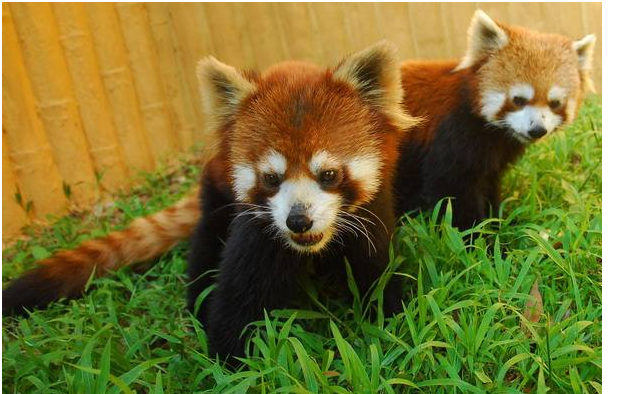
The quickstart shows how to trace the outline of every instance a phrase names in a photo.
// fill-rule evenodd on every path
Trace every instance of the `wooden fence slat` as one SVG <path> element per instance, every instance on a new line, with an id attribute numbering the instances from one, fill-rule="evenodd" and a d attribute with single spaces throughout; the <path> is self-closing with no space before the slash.
<path id="1" fill-rule="evenodd" d="M 243 19 L 243 13 L 236 8 L 236 4 L 232 3 L 214 2 L 216 3 L 206 3 L 203 5 L 205 16 L 209 23 L 210 34 L 214 47 L 214 51 L 213 55 L 226 64 L 235 64 L 239 63 L 251 68 L 254 67 L 252 56 L 252 49 L 248 35 L 244 34 L 243 27 L 246 23 Z M 195 79 L 191 82 L 195 83 Z"/>
<path id="2" fill-rule="evenodd" d="M 411 29 L 411 25 L 408 16 L 408 11 L 409 4 L 405 3 L 384 3 L 386 4 L 375 3 L 375 10 L 377 14 L 377 18 L 380 28 L 381 36 L 386 39 L 390 40 L 395 43 L 399 50 L 399 53 L 402 59 L 411 59 L 416 57 L 416 48 L 414 40 L 414 35 Z"/>
<path id="3" fill-rule="evenodd" d="M 243 33 L 248 35 L 251 41 L 252 45 L 253 54 L 255 58 L 257 69 L 264 70 L 275 63 L 286 59 L 282 44 L 279 29 L 274 14 L 274 3 L 245 3 L 243 9 L 247 25 Z"/>
<path id="4" fill-rule="evenodd" d="M 451 7 L 445 7 L 445 12 L 443 17 L 447 25 L 447 31 L 450 36 L 448 40 L 451 57 L 456 58 L 462 57 L 466 49 L 467 37 L 466 33 L 469 26 L 471 17 L 477 8 L 474 3 L 451 3 Z"/>
<path id="5" fill-rule="evenodd" d="M 170 101 L 170 111 L 172 127 L 176 134 L 181 150 L 186 151 L 193 145 L 196 129 L 200 127 L 198 117 L 194 110 L 194 106 L 191 100 L 189 82 L 194 84 L 196 80 L 187 81 L 181 62 L 176 53 L 180 49 L 173 33 L 167 6 L 162 3 L 148 3 L 147 7 L 155 46 L 165 95 Z"/>
<path id="6" fill-rule="evenodd" d="M 176 3 L 165 3 L 169 10 L 171 18 L 171 25 L 178 43 L 180 43 L 179 50 L 177 54 L 183 66 L 185 77 L 188 82 L 191 95 L 191 101 L 194 107 L 195 113 L 200 114 L 202 120 L 202 101 L 199 92 L 196 74 L 196 66 L 198 61 L 203 57 L 214 54 L 214 48 L 210 34 L 210 30 L 203 5 L 199 3 L 184 4 Z M 205 129 L 199 126 L 195 131 L 194 141 L 204 145 L 206 140 Z"/>
<path id="7" fill-rule="evenodd" d="M 178 143 L 170 119 L 169 103 L 164 94 L 159 72 L 159 67 L 151 34 L 147 10 L 145 4 L 137 3 L 117 3 L 116 7 L 119 17 L 121 29 L 127 47 L 133 49 L 127 53 L 133 73 L 137 93 L 145 125 L 146 134 L 153 157 L 157 160 L 168 158 L 174 153 L 178 152 Z"/>
<path id="8" fill-rule="evenodd" d="M 282 42 L 285 49 L 285 58 L 290 59 L 308 61 L 322 64 L 324 61 L 318 38 L 314 31 L 309 10 L 306 3 L 284 3 L 274 3 L 277 23 Z"/>
<path id="9" fill-rule="evenodd" d="M 23 207 L 18 202 L 16 196 L 18 190 L 17 180 L 10 161 L 8 151 L 8 146 L 5 140 L 5 135 L 3 131 L 2 142 L 2 180 L 3 184 L 2 191 L 2 210 L 3 214 L 2 239 L 6 240 L 19 235 L 21 228 L 29 223 L 29 219 Z"/>
<path id="10" fill-rule="evenodd" d="M 349 33 L 352 37 L 354 46 L 350 51 L 357 51 L 375 43 L 382 38 L 379 28 L 376 14 L 373 3 L 343 3 L 342 5 L 346 10 L 346 18 L 349 29 Z"/>
<path id="11" fill-rule="evenodd" d="M 13 3 L 9 5 L 20 41 L 25 63 L 32 81 L 32 86 L 37 102 L 37 107 L 53 150 L 54 157 L 65 183 L 70 189 L 70 199 L 80 207 L 89 207 L 99 195 L 93 166 L 89 153 L 87 141 L 84 135 L 70 77 L 59 40 L 59 35 L 50 3 Z"/>
<path id="12" fill-rule="evenodd" d="M 335 64 L 339 61 L 348 53 L 353 51 L 353 46 L 345 25 L 345 14 L 342 5 L 337 3 L 317 2 L 319 3 L 309 3 L 311 17 L 317 26 L 317 34 L 320 45 L 321 53 L 326 65 L 331 65 Z M 334 27 L 339 25 L 339 29 Z"/>
<path id="13" fill-rule="evenodd" d="M 30 213 L 34 218 L 44 219 L 47 215 L 65 213 L 66 201 L 62 188 L 62 179 L 52 155 L 52 151 L 35 107 L 35 100 L 24 63 L 8 4 L 2 3 L 3 21 L 2 25 L 3 33 L 2 81 L 3 91 L 2 97 L 3 149 L 8 155 L 20 188 L 24 209 L 32 201 L 32 209 Z M 7 193 L 15 193 L 14 186 L 6 183 L 3 177 L 3 188 L 7 187 Z M 3 229 L 6 222 L 3 215 Z"/>
<path id="14" fill-rule="evenodd" d="M 603 39 L 602 32 L 602 3 L 598 2 L 599 3 L 582 3 L 583 11 L 583 24 L 585 28 L 583 35 L 588 34 L 596 34 L 598 38 L 595 48 L 594 53 L 593 76 L 595 84 L 595 87 L 598 92 L 602 92 L 602 43 Z"/>
<path id="15" fill-rule="evenodd" d="M 416 4 L 409 4 L 409 12 L 411 27 L 417 43 L 418 52 L 417 57 L 423 59 L 434 59 L 449 58 L 453 56 L 448 49 L 447 43 L 445 39 L 444 22 L 444 18 L 441 9 L 440 3 L 418 3 Z"/>
<path id="16" fill-rule="evenodd" d="M 73 84 L 74 92 L 79 103 L 82 122 L 99 179 L 100 186 L 108 193 L 127 186 L 129 181 L 126 166 L 121 154 L 114 124 L 101 77 L 83 4 L 77 3 L 55 3 L 53 7 L 58 23 L 60 34 L 60 40 L 63 46 Z"/>
<path id="17" fill-rule="evenodd" d="M 114 122 L 126 164 L 131 173 L 150 170 L 154 168 L 154 162 L 145 133 L 143 119 L 140 111 L 132 74 L 130 69 L 125 47 L 114 5 L 110 3 L 86 3 L 85 8 L 90 27 L 96 54 L 107 97 L 111 107 Z"/>

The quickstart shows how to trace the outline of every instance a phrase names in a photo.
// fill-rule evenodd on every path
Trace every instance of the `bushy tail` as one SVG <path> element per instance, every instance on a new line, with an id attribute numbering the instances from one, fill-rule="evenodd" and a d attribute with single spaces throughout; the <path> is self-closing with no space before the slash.
<path id="1" fill-rule="evenodd" d="M 180 241 L 189 237 L 199 220 L 200 213 L 198 190 L 193 190 L 190 194 L 174 205 L 150 216 L 134 220 L 126 230 L 110 233 L 109 235 L 84 242 L 75 249 L 60 251 L 51 257 L 39 262 L 37 267 L 27 272 L 9 284 L 3 291 L 3 315 L 19 314 L 34 308 L 41 308 L 61 298 L 76 298 L 81 295 L 91 275 L 98 277 L 127 265 L 150 260 L 161 255 Z"/>

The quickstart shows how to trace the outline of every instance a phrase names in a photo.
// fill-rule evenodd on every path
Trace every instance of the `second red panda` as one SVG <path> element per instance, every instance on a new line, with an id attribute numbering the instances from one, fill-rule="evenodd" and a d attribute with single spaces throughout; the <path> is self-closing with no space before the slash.
<path id="1" fill-rule="evenodd" d="M 589 35 L 576 42 L 560 35 L 539 33 L 522 28 L 498 24 L 481 11 L 476 11 L 469 28 L 467 52 L 461 61 L 407 61 L 402 64 L 402 82 L 405 93 L 405 105 L 411 115 L 423 117 L 426 121 L 410 132 L 403 144 L 395 187 L 399 213 L 431 208 L 443 197 L 453 197 L 453 224 L 462 229 L 469 228 L 475 223 L 496 213 L 500 200 L 499 183 L 504 172 L 524 151 L 528 145 L 574 120 L 586 91 L 591 88 L 590 72 L 595 36 Z"/>

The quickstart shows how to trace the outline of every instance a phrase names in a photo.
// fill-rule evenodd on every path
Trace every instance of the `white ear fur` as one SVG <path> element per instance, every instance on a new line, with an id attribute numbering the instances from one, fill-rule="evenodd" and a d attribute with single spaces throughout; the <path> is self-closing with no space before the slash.
<path id="1" fill-rule="evenodd" d="M 579 62 L 579 70 L 589 70 L 592 68 L 593 54 L 596 40 L 596 36 L 594 34 L 590 34 L 579 40 L 573 42 L 572 47 L 576 52 L 578 56 Z"/>
<path id="2" fill-rule="evenodd" d="M 473 16 L 468 31 L 467 48 L 466 53 L 459 65 L 456 67 L 455 71 L 470 67 L 482 59 L 504 47 L 508 42 L 508 37 L 505 31 L 500 27 L 485 13 L 481 10 L 477 10 Z"/>
<path id="3" fill-rule="evenodd" d="M 243 99 L 255 90 L 256 86 L 233 67 L 227 65 L 210 56 L 199 61 L 197 65 L 197 74 L 204 107 L 204 111 L 210 124 L 217 126 L 221 124 L 232 116 L 235 112 Z"/>
<path id="4" fill-rule="evenodd" d="M 409 115 L 402 107 L 403 92 L 401 82 L 401 73 L 396 46 L 389 42 L 384 40 L 346 58 L 338 65 L 333 74 L 334 79 L 344 82 L 352 86 L 361 96 L 365 102 L 381 111 L 391 119 L 395 126 L 405 130 L 419 123 L 419 119 Z"/>

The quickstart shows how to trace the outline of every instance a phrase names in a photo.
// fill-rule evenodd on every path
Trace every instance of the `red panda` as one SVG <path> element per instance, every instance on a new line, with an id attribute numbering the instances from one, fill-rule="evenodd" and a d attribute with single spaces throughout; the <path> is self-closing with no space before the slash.
<path id="1" fill-rule="evenodd" d="M 240 336 L 245 325 L 262 317 L 263 310 L 289 306 L 299 289 L 299 281 L 309 262 L 339 275 L 346 257 L 362 295 L 388 266 L 390 241 L 395 222 L 392 187 L 401 136 L 419 121 L 401 109 L 402 94 L 396 48 L 387 42 L 382 42 L 344 59 L 334 68 L 324 69 L 307 63 L 289 62 L 273 66 L 260 75 L 241 72 L 212 58 L 201 60 L 197 69 L 206 114 L 218 139 L 217 153 L 205 166 L 201 182 L 199 221 L 192 238 L 188 269 L 188 302 L 190 310 L 194 310 L 197 297 L 215 281 L 217 286 L 206 301 L 196 306 L 198 318 L 207 330 L 212 352 L 219 355 L 241 354 L 244 341 Z M 94 266 L 91 260 L 71 259 L 70 251 L 12 283 L 3 295 L 12 309 L 34 306 L 53 297 L 74 295 Z M 384 288 L 384 307 L 389 314 L 400 307 L 401 292 L 395 276 Z M 45 287 L 47 294 L 32 301 L 23 294 L 33 291 L 27 286 L 34 283 Z M 100 243 L 119 239 L 113 233 L 107 241 L 93 241 L 88 250 L 98 257 Z M 76 279 L 67 291 L 68 278 Z M 95 271 L 109 267 L 103 264 L 95 267 Z M 211 274 L 217 268 L 219 272 L 216 280 Z"/>
<path id="2" fill-rule="evenodd" d="M 401 66 L 403 88 L 405 92 L 404 104 L 411 115 L 423 117 L 426 121 L 411 131 L 402 144 L 395 187 L 398 213 L 431 208 L 444 197 L 453 197 L 453 224 L 463 230 L 488 217 L 490 206 L 493 214 L 497 211 L 500 198 L 499 183 L 504 172 L 524 151 L 529 144 L 556 130 L 560 126 L 573 121 L 586 91 L 591 89 L 590 71 L 595 38 L 592 34 L 576 42 L 560 35 L 539 33 L 518 27 L 511 27 L 496 23 L 482 11 L 476 11 L 469 27 L 467 51 L 461 61 L 405 61 Z"/>

